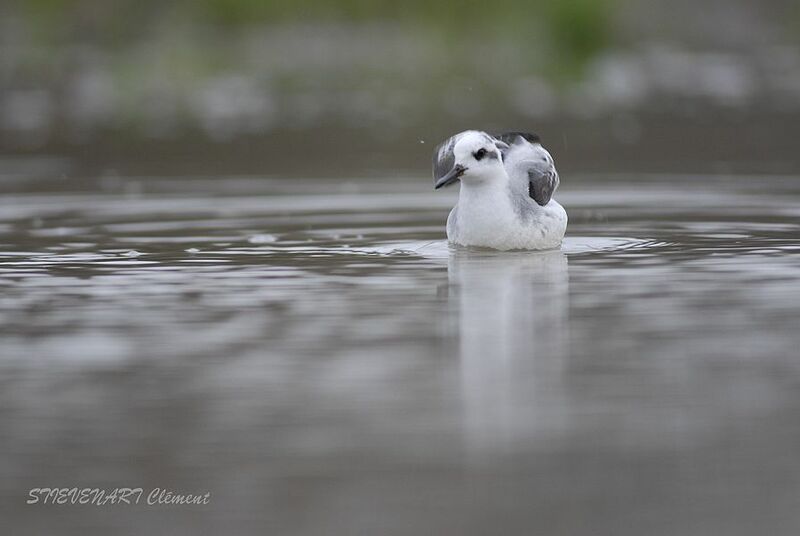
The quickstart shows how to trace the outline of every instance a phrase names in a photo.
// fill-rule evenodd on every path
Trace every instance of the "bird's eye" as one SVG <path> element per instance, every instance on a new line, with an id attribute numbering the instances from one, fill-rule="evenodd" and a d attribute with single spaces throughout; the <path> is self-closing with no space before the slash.
<path id="1" fill-rule="evenodd" d="M 487 153 L 486 149 L 482 148 L 472 154 L 477 161 L 480 161 Z"/>

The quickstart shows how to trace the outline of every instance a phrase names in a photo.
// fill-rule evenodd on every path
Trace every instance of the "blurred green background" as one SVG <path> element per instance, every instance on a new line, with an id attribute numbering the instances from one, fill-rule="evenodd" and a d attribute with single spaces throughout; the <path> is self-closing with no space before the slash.
<path id="1" fill-rule="evenodd" d="M 426 170 L 430 148 L 445 136 L 465 128 L 533 130 L 539 132 L 566 170 L 728 171 L 789 173 L 799 169 L 793 143 L 800 115 L 800 8 L 792 1 L 538 0 L 465 1 L 177 0 L 171 2 L 118 0 L 11 0 L 0 5 L 0 153 L 7 158 L 55 156 L 70 162 L 69 173 L 94 172 L 188 174 L 238 173 L 318 175 L 377 174 Z"/>

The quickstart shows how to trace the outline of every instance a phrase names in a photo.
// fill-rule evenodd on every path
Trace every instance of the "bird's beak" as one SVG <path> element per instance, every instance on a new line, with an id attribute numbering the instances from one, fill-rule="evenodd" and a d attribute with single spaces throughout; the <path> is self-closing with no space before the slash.
<path id="1" fill-rule="evenodd" d="M 438 189 L 452 184 L 458 180 L 467 170 L 467 168 L 459 164 L 457 164 L 445 175 L 438 180 L 434 185 L 434 189 Z"/>

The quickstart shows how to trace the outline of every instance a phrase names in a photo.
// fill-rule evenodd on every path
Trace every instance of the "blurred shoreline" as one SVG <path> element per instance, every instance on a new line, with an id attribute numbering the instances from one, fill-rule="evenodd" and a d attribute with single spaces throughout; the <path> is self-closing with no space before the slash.
<path id="1" fill-rule="evenodd" d="M 110 135 L 79 144 L 51 142 L 37 149 L 0 151 L 0 189 L 15 188 L 16 180 L 39 180 L 44 188 L 86 188 L 105 178 L 147 176 L 234 176 L 360 178 L 391 179 L 413 176 L 429 179 L 431 154 L 436 144 L 453 131 L 478 127 L 490 131 L 525 129 L 537 132 L 556 159 L 565 182 L 583 174 L 612 173 L 700 173 L 718 175 L 783 175 L 800 173 L 795 141 L 800 134 L 800 114 L 741 113 L 709 115 L 701 118 L 625 113 L 594 119 L 550 118 L 539 121 L 520 121 L 511 117 L 493 122 L 455 121 L 448 131 L 446 123 L 381 132 L 379 136 L 366 129 L 325 127 L 312 131 L 276 132 L 238 137 L 227 142 L 208 140 L 201 132 L 171 140 L 156 140 Z"/>
<path id="2" fill-rule="evenodd" d="M 508 12 L 481 21 L 458 9 L 413 2 L 403 18 L 386 6 L 356 9 L 358 3 L 342 2 L 340 15 L 302 17 L 301 9 L 279 3 L 266 8 L 246 2 L 198 2 L 217 17 L 198 23 L 197 13 L 177 3 L 134 5 L 120 0 L 106 4 L 85 0 L 70 11 L 63 2 L 11 3 L 0 11 L 0 154 L 7 159 L 54 157 L 69 164 L 58 168 L 58 175 L 89 174 L 253 174 L 303 176 L 389 175 L 398 172 L 426 173 L 431 149 L 443 138 L 466 127 L 493 130 L 521 129 L 539 132 L 566 172 L 632 171 L 730 173 L 792 173 L 800 170 L 793 143 L 800 120 L 800 53 L 790 3 L 780 1 L 765 7 L 752 1 L 707 2 L 703 16 L 681 20 L 696 11 L 693 3 L 648 1 L 504 2 Z M 133 10 L 130 29 L 114 16 L 113 6 Z"/>

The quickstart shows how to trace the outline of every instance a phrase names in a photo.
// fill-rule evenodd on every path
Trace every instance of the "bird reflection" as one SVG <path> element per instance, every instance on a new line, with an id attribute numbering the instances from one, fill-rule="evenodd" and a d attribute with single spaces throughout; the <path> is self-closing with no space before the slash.
<path id="1" fill-rule="evenodd" d="M 562 366 L 567 351 L 568 289 L 568 265 L 566 256 L 560 251 L 503 253 L 460 249 L 452 251 L 448 261 L 448 276 L 452 291 L 449 295 L 450 304 L 457 312 L 461 370 L 460 385 L 463 407 L 463 426 L 467 448 L 474 451 L 508 449 L 520 446 L 559 424 L 557 405 L 559 401 Z"/>

